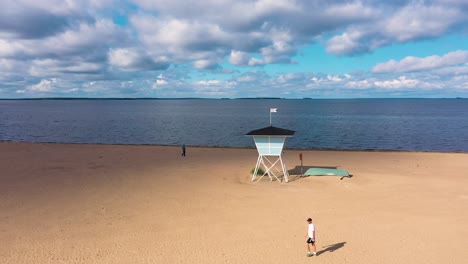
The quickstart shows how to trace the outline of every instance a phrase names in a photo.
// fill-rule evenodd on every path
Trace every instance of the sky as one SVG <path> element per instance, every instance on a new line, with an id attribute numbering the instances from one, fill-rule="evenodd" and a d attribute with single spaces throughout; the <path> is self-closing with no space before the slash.
<path id="1" fill-rule="evenodd" d="M 0 0 L 0 98 L 79 97 L 147 97 L 170 98 L 192 97 L 203 98 L 276 97 L 287 98 L 404 98 L 425 97 L 429 98 L 468 97 L 468 0 L 441 0 L 419 1 L 395 0 L 364 0 L 358 1 L 336 0 L 162 0 Z"/>

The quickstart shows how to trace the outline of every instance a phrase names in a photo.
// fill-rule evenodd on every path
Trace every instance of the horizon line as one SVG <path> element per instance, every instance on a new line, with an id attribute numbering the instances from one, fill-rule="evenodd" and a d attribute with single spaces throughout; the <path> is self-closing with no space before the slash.
<path id="1" fill-rule="evenodd" d="M 468 99 L 464 97 L 367 97 L 345 98 L 313 98 L 309 97 L 297 98 L 267 97 L 239 97 L 231 98 L 223 97 L 217 98 L 195 97 L 129 97 L 34 97 L 32 98 L 0 98 L 0 100 L 358 100 L 381 99 Z"/>

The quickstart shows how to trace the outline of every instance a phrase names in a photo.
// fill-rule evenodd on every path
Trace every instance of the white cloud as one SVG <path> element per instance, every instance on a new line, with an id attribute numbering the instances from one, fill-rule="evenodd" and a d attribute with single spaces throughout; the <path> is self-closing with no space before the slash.
<path id="1" fill-rule="evenodd" d="M 145 15 L 137 14 L 131 17 L 132 25 L 136 28 L 139 38 L 153 57 L 163 52 L 174 62 L 179 63 L 192 62 L 200 60 L 221 61 L 226 57 L 236 66 L 254 66 L 278 63 L 294 63 L 292 58 L 297 52 L 300 46 L 311 42 L 312 38 L 330 30 L 335 30 L 347 23 L 367 21 L 377 18 L 379 13 L 378 8 L 358 2 L 344 2 L 340 1 L 327 3 L 306 1 L 272 0 L 249 1 L 245 0 L 236 1 L 218 0 L 213 0 L 198 2 L 192 2 L 188 10 L 185 1 L 177 0 L 165 1 L 136 0 L 137 4 L 146 10 Z M 213 68 L 211 67 L 201 67 L 199 63 L 192 63 L 196 68 Z M 155 16 L 150 14 L 156 10 Z M 251 56 L 257 54 L 263 57 Z"/>
<path id="2" fill-rule="evenodd" d="M 400 1 L 320 0 L 316 1 L 300 0 L 212 0 L 198 1 L 172 0 L 136 0 L 132 1 L 96 0 L 71 1 L 49 0 L 39 1 L 27 0 L 9 1 L 2 1 L 0 13 L 0 96 L 9 97 L 17 91 L 58 95 L 73 92 L 94 96 L 140 95 L 145 96 L 190 96 L 194 93 L 201 96 L 230 95 L 247 96 L 263 95 L 308 96 L 303 93 L 314 91 L 314 96 L 326 90 L 329 97 L 334 92 L 364 90 L 368 91 L 435 89 L 459 89 L 466 86 L 466 51 L 456 51 L 443 55 L 423 58 L 407 57 L 398 61 L 389 61 L 376 65 L 371 72 L 344 74 L 315 74 L 310 72 L 296 73 L 281 72 L 282 67 L 272 67 L 267 64 L 293 64 L 295 56 L 302 56 L 301 49 L 313 43 L 325 45 L 327 52 L 338 55 L 353 55 L 370 52 L 384 46 L 443 36 L 450 33 L 466 34 L 468 3 L 462 0 Z M 257 67 L 254 72 L 240 67 Z M 223 81 L 219 81 L 219 74 L 223 74 Z"/>
<path id="3" fill-rule="evenodd" d="M 52 90 L 53 88 L 52 89 L 53 84 L 57 82 L 57 79 L 53 78 L 51 79 L 47 80 L 41 80 L 41 82 L 35 85 L 30 86 L 28 90 L 33 91 L 48 92 Z"/>
<path id="4" fill-rule="evenodd" d="M 330 81 L 336 82 L 340 82 L 344 79 L 342 77 L 330 75 L 327 75 L 327 79 Z"/>
<path id="5" fill-rule="evenodd" d="M 384 32 L 395 39 L 400 42 L 404 42 L 420 38 L 439 36 L 447 31 L 452 26 L 466 19 L 466 15 L 459 9 L 445 5 L 427 5 L 422 2 L 415 1 L 408 5 L 398 11 L 386 21 L 385 20 Z"/>
<path id="6" fill-rule="evenodd" d="M 213 79 L 215 80 L 202 80 L 197 82 L 197 84 L 202 85 L 209 85 L 207 86 L 214 85 L 219 85 L 223 83 L 219 80 Z"/>
<path id="7" fill-rule="evenodd" d="M 134 86 L 134 82 L 132 81 L 124 81 L 120 82 L 120 87 L 125 88 L 129 88 Z"/>
<path id="8" fill-rule="evenodd" d="M 202 18 L 212 24 L 217 24 L 226 27 L 233 27 L 237 29 L 248 27 L 250 23 L 256 23 L 256 19 L 267 17 L 274 14 L 278 15 L 282 13 L 289 12 L 300 11 L 299 1 L 281 0 L 260 0 L 256 1 L 244 0 L 233 1 L 227 0 L 215 0 L 193 1 L 190 4 L 190 8 L 187 8 L 187 2 L 183 0 L 134 0 L 137 4 L 148 11 L 156 11 L 163 15 L 175 17 L 185 17 L 191 20 L 196 20 Z"/>
<path id="9" fill-rule="evenodd" d="M 253 57 L 248 53 L 240 51 L 237 51 L 233 50 L 230 55 L 229 60 L 230 63 L 237 66 L 258 66 L 263 65 L 265 64 L 264 60 L 257 58 Z"/>
<path id="10" fill-rule="evenodd" d="M 251 58 L 250 54 L 249 54 L 245 52 L 232 50 L 230 55 L 229 62 L 234 65 L 239 66 L 247 66 Z"/>
<path id="11" fill-rule="evenodd" d="M 468 65 L 463 65 L 465 66 L 452 67 L 448 67 L 437 69 L 433 71 L 435 75 L 450 76 L 468 76 Z"/>
<path id="12" fill-rule="evenodd" d="M 124 68 L 131 67 L 138 62 L 140 58 L 140 54 L 138 54 L 135 50 L 131 49 L 111 49 L 109 52 L 109 61 L 111 65 L 113 65 Z"/>
<path id="13" fill-rule="evenodd" d="M 363 37 L 364 33 L 360 31 L 356 30 L 351 30 L 345 33 L 333 37 L 327 42 L 326 47 L 326 51 L 329 53 L 338 55 L 347 54 L 358 53 L 362 53 L 368 51 L 369 47 L 361 43 L 361 38 Z"/>
<path id="14" fill-rule="evenodd" d="M 412 88 L 420 84 L 420 80 L 411 79 L 407 79 L 407 77 L 405 76 L 401 76 L 397 79 L 382 81 L 378 81 L 374 82 L 375 85 L 379 87 L 390 89 Z"/>
<path id="15" fill-rule="evenodd" d="M 53 91 L 54 87 L 54 84 L 58 83 L 56 78 L 52 78 L 50 79 L 44 79 L 39 82 L 39 83 L 30 86 L 25 89 L 21 90 L 17 90 L 16 92 L 21 94 L 22 93 L 40 93 L 49 92 Z"/>
<path id="16" fill-rule="evenodd" d="M 413 1 L 401 7 L 397 5 L 391 7 L 383 5 L 387 9 L 382 11 L 380 16 L 364 23 L 355 23 L 348 26 L 344 32 L 331 38 L 326 44 L 327 52 L 338 55 L 352 55 L 376 50 L 377 48 L 395 43 L 401 43 L 429 38 L 435 38 L 454 30 L 466 23 L 468 19 L 464 11 L 463 2 L 443 3 L 438 3 L 418 1 Z"/>
<path id="17" fill-rule="evenodd" d="M 110 45 L 117 45 L 120 43 L 127 43 L 128 36 L 125 31 L 112 23 L 112 21 L 104 19 L 97 19 L 91 23 L 88 21 L 77 23 L 63 31 L 52 35 L 37 39 L 35 38 L 13 38 L 5 41 L 0 38 L 0 59 L 2 56 L 23 62 L 23 67 L 15 69 L 12 73 L 22 71 L 30 86 L 40 79 L 44 79 L 52 77 L 77 81 L 86 81 L 90 78 L 110 78 L 110 74 L 105 77 L 107 65 L 106 54 Z M 22 87 L 28 86 L 23 84 Z"/>
<path id="18" fill-rule="evenodd" d="M 411 56 L 406 57 L 400 61 L 391 60 L 387 62 L 378 64 L 372 68 L 372 72 L 377 73 L 402 72 L 407 72 L 424 70 L 428 70 L 432 69 L 459 65 L 468 63 L 468 50 L 458 50 L 446 54 L 442 56 L 435 55 L 422 58 L 415 57 Z"/>
<path id="19" fill-rule="evenodd" d="M 117 66 L 120 70 L 127 71 L 156 70 L 164 69 L 168 66 L 164 63 L 157 63 L 154 61 L 141 51 L 134 48 L 120 48 L 116 49 L 111 49 L 108 54 L 109 63 L 112 65 Z"/>
<path id="20" fill-rule="evenodd" d="M 53 77 L 62 74 L 94 74 L 100 72 L 102 69 L 103 65 L 99 63 L 93 63 L 84 61 L 80 61 L 78 58 L 76 61 L 67 61 L 55 59 L 38 59 L 30 61 L 31 63 L 28 67 L 28 72 L 31 76 L 38 77 Z"/>
<path id="21" fill-rule="evenodd" d="M 213 69 L 217 67 L 218 65 L 218 63 L 214 60 L 204 59 L 200 59 L 202 60 L 198 60 L 194 61 L 193 65 L 195 69 Z"/>
<path id="22" fill-rule="evenodd" d="M 102 64 L 98 63 L 84 62 L 80 62 L 73 65 L 67 66 L 62 68 L 63 73 L 64 72 L 73 73 L 88 73 L 99 72 L 101 69 L 102 71 Z"/>
<path id="23" fill-rule="evenodd" d="M 257 81 L 257 80 L 256 76 L 252 74 L 247 74 L 249 75 L 243 75 L 236 78 L 236 81 L 242 83 L 249 82 L 253 82 Z"/>
<path id="24" fill-rule="evenodd" d="M 4 40 L 0 38 L 0 57 L 14 57 L 14 55 L 18 53 L 18 51 L 25 49 L 21 43 Z"/>
<path id="25" fill-rule="evenodd" d="M 327 7 L 324 8 L 324 15 L 331 17 L 338 17 L 341 19 L 347 19 L 352 21 L 355 20 L 360 20 L 364 18 L 376 18 L 381 12 L 370 6 L 366 6 L 360 1 L 353 1 L 351 2 L 345 2 L 333 3 Z"/>
<path id="26" fill-rule="evenodd" d="M 169 82 L 163 79 L 158 79 L 152 84 L 152 88 L 155 89 L 160 89 L 162 87 L 168 86 Z"/>
<path id="27" fill-rule="evenodd" d="M 168 82 L 164 80 L 159 79 L 154 83 L 157 85 L 167 85 L 168 83 Z"/>
<path id="28" fill-rule="evenodd" d="M 345 84 L 346 87 L 356 89 L 368 89 L 374 86 L 373 82 L 370 81 L 366 79 L 367 80 L 364 80 L 350 81 Z"/>
<path id="29" fill-rule="evenodd" d="M 277 77 L 276 80 L 277 82 L 282 83 L 288 83 L 298 81 L 303 81 L 304 79 L 304 75 L 300 73 L 286 73 L 288 74 L 283 74 Z"/>
<path id="30" fill-rule="evenodd" d="M 91 1 L 74 1 L 52 0 L 43 0 L 39 1 L 31 0 L 17 0 L 13 1 L 6 1 L 6 3 L 11 2 L 10 8 L 14 8 L 14 9 L 26 6 L 32 9 L 44 10 L 54 14 L 67 15 L 78 13 L 82 13 L 84 9 L 88 6 L 87 2 L 93 2 Z"/>
<path id="31" fill-rule="evenodd" d="M 18 61 L 12 59 L 8 59 L 0 58 L 0 73 L 2 73 L 14 71 L 19 67 L 25 65 L 21 65 Z"/>
<path id="32" fill-rule="evenodd" d="M 77 28 L 73 28 L 64 32 L 48 38 L 42 41 L 44 43 L 29 43 L 35 45 L 39 44 L 40 49 L 33 49 L 40 52 L 39 53 L 33 52 L 34 55 L 38 55 L 46 53 L 61 54 L 61 55 L 88 52 L 92 52 L 97 49 L 103 52 L 107 50 L 108 46 L 112 44 L 125 43 L 128 37 L 125 32 L 111 21 L 106 19 L 101 19 L 92 24 L 86 23 L 81 23 Z"/>
<path id="33" fill-rule="evenodd" d="M 155 55 L 165 54 L 175 59 L 183 60 L 185 55 L 186 61 L 192 58 L 191 52 L 202 52 L 211 49 L 215 49 L 218 47 L 222 47 L 233 38 L 224 32 L 218 25 L 191 21 L 184 19 L 164 19 L 159 17 L 143 15 L 131 17 L 132 23 L 138 31 L 141 40 L 150 54 Z"/>

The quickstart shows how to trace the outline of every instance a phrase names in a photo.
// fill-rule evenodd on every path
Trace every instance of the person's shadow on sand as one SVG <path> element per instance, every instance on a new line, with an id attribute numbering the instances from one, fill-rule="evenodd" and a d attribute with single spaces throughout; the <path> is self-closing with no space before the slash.
<path id="1" fill-rule="evenodd" d="M 317 256 L 318 256 L 326 252 L 332 252 L 343 247 L 346 243 L 347 242 L 341 242 L 339 243 L 338 243 L 322 247 L 324 248 L 324 249 L 317 252 Z"/>

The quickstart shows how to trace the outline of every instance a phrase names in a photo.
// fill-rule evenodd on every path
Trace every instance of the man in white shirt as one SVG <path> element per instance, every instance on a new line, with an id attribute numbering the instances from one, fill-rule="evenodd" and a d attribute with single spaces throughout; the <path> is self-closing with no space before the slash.
<path id="1" fill-rule="evenodd" d="M 308 230 L 306 236 L 307 238 L 308 236 L 307 242 L 306 240 L 308 250 L 307 257 L 316 256 L 315 234 L 315 226 L 312 222 L 312 219 L 310 218 L 307 219 L 308 225 Z M 311 253 L 310 246 L 311 244 L 313 248 L 313 253 Z"/>

